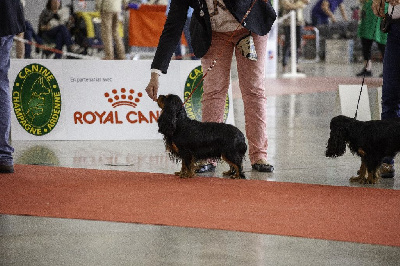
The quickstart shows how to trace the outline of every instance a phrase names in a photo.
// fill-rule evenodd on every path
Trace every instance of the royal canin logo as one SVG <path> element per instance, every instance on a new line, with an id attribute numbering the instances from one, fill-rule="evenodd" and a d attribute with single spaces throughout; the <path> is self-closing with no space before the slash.
<path id="1" fill-rule="evenodd" d="M 104 95 L 107 100 L 112 106 L 114 108 L 124 105 L 129 106 L 136 108 L 138 102 L 139 104 L 140 100 L 140 98 L 144 95 L 140 92 L 138 92 L 135 96 L 135 90 L 131 89 L 128 92 L 125 88 L 121 88 L 119 92 L 117 89 L 114 89 L 110 92 L 106 92 Z"/>
<path id="2" fill-rule="evenodd" d="M 102 125 L 107 124 L 122 124 L 126 123 L 135 124 L 151 124 L 156 123 L 160 114 L 160 110 L 144 112 L 133 110 L 128 111 L 125 109 L 120 110 L 108 111 L 102 111 L 98 110 L 94 111 L 83 111 L 85 112 L 78 111 L 74 112 L 74 124 L 80 125 L 89 124 L 87 125 L 98 124 Z M 133 89 L 120 88 L 122 89 L 113 89 L 104 93 L 103 95 L 108 103 L 110 103 L 113 108 L 124 106 L 131 107 L 136 109 L 143 96 L 143 92 L 137 92 Z"/>

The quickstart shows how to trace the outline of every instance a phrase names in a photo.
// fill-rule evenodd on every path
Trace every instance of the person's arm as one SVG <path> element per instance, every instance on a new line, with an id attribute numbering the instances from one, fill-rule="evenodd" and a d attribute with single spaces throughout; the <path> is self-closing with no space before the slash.
<path id="1" fill-rule="evenodd" d="M 336 21 L 335 17 L 334 16 L 334 15 L 330 9 L 330 5 L 329 1 L 325 0 L 321 3 L 321 8 L 324 13 L 330 18 L 333 23 L 337 22 Z"/>
<path id="2" fill-rule="evenodd" d="M 342 2 L 339 6 L 339 9 L 344 20 L 347 21 L 348 21 L 347 13 L 346 12 L 345 6 Z"/>
<path id="3" fill-rule="evenodd" d="M 189 6 L 187 0 L 172 0 L 170 7 L 169 14 L 165 23 L 163 31 L 160 37 L 156 52 L 151 65 L 151 77 L 146 89 L 148 96 L 155 101 L 157 101 L 157 98 L 159 86 L 159 77 L 161 73 L 166 74 L 173 53 L 181 37 L 182 31 L 187 18 L 187 13 Z"/>

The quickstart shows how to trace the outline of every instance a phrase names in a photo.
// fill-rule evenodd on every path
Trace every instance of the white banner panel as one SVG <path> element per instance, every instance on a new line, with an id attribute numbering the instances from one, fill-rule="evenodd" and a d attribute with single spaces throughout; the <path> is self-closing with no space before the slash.
<path id="1" fill-rule="evenodd" d="M 158 133 L 157 119 L 160 113 L 160 108 L 147 95 L 145 90 L 150 77 L 150 60 L 131 61 L 81 60 L 12 60 L 9 75 L 14 113 L 12 117 L 12 129 L 11 136 L 13 140 L 124 140 L 147 139 L 162 139 L 162 135 Z M 193 71 L 200 65 L 200 61 L 185 60 L 171 61 L 168 74 L 160 76 L 160 94 L 177 94 L 183 99 L 185 91 L 190 90 L 190 82 L 199 71 Z M 229 89 L 229 107 L 227 111 L 227 123 L 234 124 L 232 93 Z M 202 100 L 194 97 L 193 102 Z"/>
<path id="2" fill-rule="evenodd" d="M 339 94 L 341 110 L 342 114 L 346 116 L 354 118 L 357 107 L 358 99 L 360 98 L 357 115 L 357 119 L 361 121 L 367 121 L 371 120 L 371 114 L 369 98 L 368 92 L 367 85 L 363 85 L 362 90 L 361 96 L 360 96 L 361 86 L 357 85 L 339 85 Z"/>

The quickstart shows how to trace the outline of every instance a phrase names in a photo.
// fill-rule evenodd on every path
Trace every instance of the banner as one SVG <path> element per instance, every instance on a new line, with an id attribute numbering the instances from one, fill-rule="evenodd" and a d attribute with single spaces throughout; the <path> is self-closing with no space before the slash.
<path id="1" fill-rule="evenodd" d="M 138 10 L 130 9 L 129 24 L 129 46 L 148 47 L 157 47 L 159 39 L 163 30 L 166 19 L 166 5 L 140 5 L 140 7 Z"/>
<path id="2" fill-rule="evenodd" d="M 161 139 L 162 135 L 158 133 L 157 120 L 160 114 L 160 109 L 157 104 L 150 99 L 145 91 L 150 78 L 150 60 L 131 61 L 91 60 L 17 60 L 12 60 L 9 75 L 13 109 L 11 139 L 16 140 L 118 140 Z M 203 74 L 198 60 L 173 60 L 170 65 L 167 75 L 160 75 L 160 85 L 159 94 L 177 94 L 184 100 Z M 201 120 L 201 101 L 202 93 L 196 92 L 186 105 L 188 116 L 194 119 Z M 230 89 L 225 110 L 227 123 L 234 124 L 232 93 Z M 202 91 L 202 83 L 197 90 Z"/>

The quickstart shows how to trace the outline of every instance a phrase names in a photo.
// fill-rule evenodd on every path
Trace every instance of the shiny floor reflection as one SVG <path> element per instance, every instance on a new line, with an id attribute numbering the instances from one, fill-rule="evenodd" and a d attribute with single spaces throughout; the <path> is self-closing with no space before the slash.
<path id="1" fill-rule="evenodd" d="M 0 256 L 0 265 L 99 265 L 236 265 L 379 265 L 398 265 L 399 249 L 392 247 L 310 239 L 217 230 L 212 230 L 103 222 L 97 221 L 69 220 L 36 217 L 0 216 L 1 243 Z"/>
<path id="2" fill-rule="evenodd" d="M 33 217 L 0 215 L 0 265 L 182 265 L 397 265 L 400 260 L 400 248 L 342 242 L 226 231 L 162 226 Z M 269 181 L 308 183 L 341 186 L 362 186 L 389 189 L 400 189 L 399 177 L 384 179 L 377 185 L 363 185 L 350 183 L 348 179 L 355 174 L 360 164 L 360 159 L 348 152 L 344 156 L 334 159 L 325 158 L 324 153 L 329 134 L 329 120 L 339 113 L 336 90 L 319 92 L 268 96 L 268 110 L 269 162 L 275 166 L 274 173 L 260 173 L 252 171 L 249 159 L 244 161 L 244 168 L 247 178 Z M 180 169 L 180 165 L 170 160 L 161 140 L 155 141 L 20 141 L 12 143 L 15 149 L 15 162 L 21 164 L 35 164 L 70 167 L 142 172 L 172 173 Z M 243 104 L 239 96 L 234 99 L 235 123 L 244 132 Z M 228 166 L 223 163 L 217 166 L 215 173 L 204 174 L 199 178 L 223 177 L 222 173 Z M 315 71 L 323 75 L 327 69 L 317 65 L 308 67 L 308 71 Z M 355 67 L 345 71 L 357 72 L 359 65 Z M 335 67 L 330 65 L 329 70 L 334 72 Z M 395 172 L 400 173 L 398 163 Z"/>

